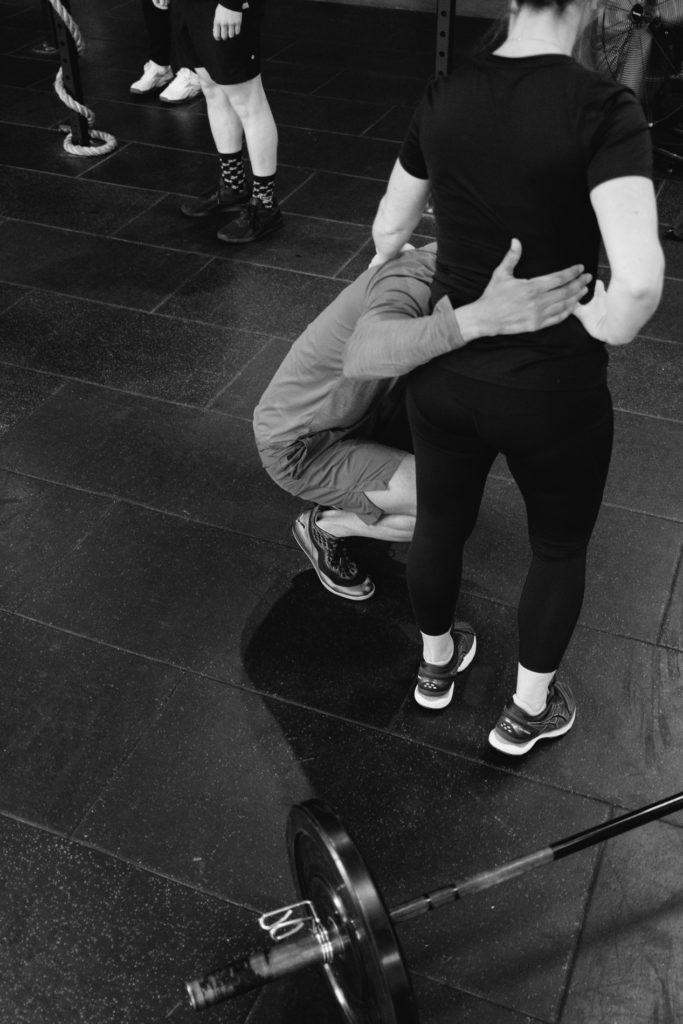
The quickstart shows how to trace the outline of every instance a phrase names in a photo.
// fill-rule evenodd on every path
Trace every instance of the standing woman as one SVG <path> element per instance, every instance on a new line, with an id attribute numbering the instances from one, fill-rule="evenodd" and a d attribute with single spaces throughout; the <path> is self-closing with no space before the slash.
<path id="1" fill-rule="evenodd" d="M 511 14 L 506 41 L 492 54 L 476 58 L 428 88 L 407 135 L 373 226 L 378 259 L 392 258 L 411 235 L 431 193 L 439 245 L 431 302 L 447 295 L 455 307 L 476 298 L 513 236 L 523 244 L 519 275 L 532 277 L 580 262 L 595 277 L 601 234 L 612 272 L 608 289 L 597 283 L 593 299 L 564 322 L 533 333 L 480 339 L 413 372 L 408 398 L 417 469 L 417 522 L 408 562 L 408 585 L 424 648 L 414 697 L 424 707 L 443 708 L 451 699 L 456 673 L 473 649 L 474 639 L 464 624 L 452 624 L 461 580 L 463 547 L 474 526 L 488 473 L 497 453 L 502 452 L 525 501 L 532 557 L 518 607 L 519 663 L 515 692 L 488 737 L 492 746 L 509 755 L 525 754 L 540 739 L 562 735 L 573 726 L 576 704 L 567 684 L 555 675 L 576 624 L 583 600 L 587 546 L 598 514 L 611 454 L 613 419 L 606 374 L 608 348 L 629 343 L 657 308 L 663 281 L 663 256 L 658 238 L 649 131 L 638 102 L 630 91 L 577 64 L 570 54 L 600 4 L 594 0 L 519 0 Z"/>
<path id="2" fill-rule="evenodd" d="M 230 212 L 234 216 L 218 231 L 217 238 L 227 243 L 248 243 L 270 234 L 283 226 L 283 218 L 274 194 L 278 139 L 277 130 L 263 86 L 260 71 L 260 30 L 265 0 L 172 0 L 171 6 L 179 51 L 183 52 L 183 63 L 195 68 L 206 102 L 209 121 L 220 164 L 218 183 L 202 195 L 183 204 L 180 209 L 186 216 L 203 217 L 216 212 Z M 248 188 L 242 154 L 243 140 L 246 144 L 254 184 Z"/>

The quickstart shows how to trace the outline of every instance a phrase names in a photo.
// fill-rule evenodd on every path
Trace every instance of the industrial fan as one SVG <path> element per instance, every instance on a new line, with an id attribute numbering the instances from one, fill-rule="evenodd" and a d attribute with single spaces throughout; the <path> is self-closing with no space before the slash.
<path id="1" fill-rule="evenodd" d="M 607 0 L 598 25 L 597 58 L 599 66 L 613 78 L 632 89 L 641 101 L 648 121 L 652 127 L 671 121 L 683 107 L 683 0 L 645 0 L 636 4 L 630 0 Z"/>

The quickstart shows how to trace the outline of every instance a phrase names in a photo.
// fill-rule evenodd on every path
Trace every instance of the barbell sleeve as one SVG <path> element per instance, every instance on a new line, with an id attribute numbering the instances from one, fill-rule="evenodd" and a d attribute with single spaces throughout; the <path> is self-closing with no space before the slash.
<path id="1" fill-rule="evenodd" d="M 267 949 L 254 952 L 247 956 L 217 968 L 203 977 L 186 982 L 186 986 L 192 1007 L 198 1011 L 251 990 L 261 987 L 278 978 L 327 961 L 330 954 L 326 951 L 325 944 L 314 934 L 308 933 L 298 938 L 284 941 Z"/>

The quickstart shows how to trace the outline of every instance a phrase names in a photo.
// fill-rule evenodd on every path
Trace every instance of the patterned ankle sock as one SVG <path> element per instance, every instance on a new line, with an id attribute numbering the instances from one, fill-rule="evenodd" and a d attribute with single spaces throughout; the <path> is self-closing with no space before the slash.
<path id="1" fill-rule="evenodd" d="M 245 173 L 241 150 L 235 153 L 225 154 L 219 154 L 221 180 L 224 185 L 238 192 L 244 191 L 245 187 Z"/>
<path id="2" fill-rule="evenodd" d="M 253 197 L 259 200 L 267 208 L 271 208 L 274 204 L 274 195 L 275 175 L 263 177 L 254 175 L 253 180 Z"/>

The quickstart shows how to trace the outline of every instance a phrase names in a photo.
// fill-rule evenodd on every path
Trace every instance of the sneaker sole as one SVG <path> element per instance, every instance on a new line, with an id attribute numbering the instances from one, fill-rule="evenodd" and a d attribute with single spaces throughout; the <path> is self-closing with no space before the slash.
<path id="1" fill-rule="evenodd" d="M 444 693 L 432 696 L 424 692 L 420 689 L 419 684 L 415 686 L 414 695 L 415 701 L 421 706 L 429 709 L 438 710 L 448 706 L 452 699 L 454 691 L 454 681 L 448 690 Z M 456 674 L 465 670 L 471 663 L 476 653 L 477 647 L 477 642 L 476 635 L 474 635 L 472 646 L 463 659 L 457 670 Z"/>
<path id="2" fill-rule="evenodd" d="M 275 222 L 262 232 L 257 235 L 246 238 L 231 238 L 222 236 L 220 232 L 217 233 L 217 238 L 222 242 L 226 244 L 249 244 L 269 236 L 284 227 L 284 220 L 280 220 Z"/>
<path id="3" fill-rule="evenodd" d="M 575 709 L 570 720 L 566 725 L 559 728 L 542 733 L 525 743 L 519 744 L 514 744 L 501 738 L 494 728 L 490 733 L 488 739 L 490 745 L 498 751 L 511 756 L 519 756 L 524 754 L 531 750 L 535 744 L 541 740 L 556 738 L 565 734 L 571 729 L 575 721 L 576 715 Z"/>
<path id="4" fill-rule="evenodd" d="M 158 85 L 151 86 L 149 89 L 139 89 L 129 88 L 129 92 L 134 95 L 138 95 L 143 96 L 148 95 L 155 92 L 159 92 L 166 88 L 169 82 L 165 82 Z"/>
<path id="5" fill-rule="evenodd" d="M 366 582 L 370 583 L 371 588 L 368 593 L 358 594 L 352 594 L 346 589 L 338 587 L 326 578 L 317 565 L 315 555 L 309 552 L 305 530 L 297 518 L 292 528 L 293 537 L 302 551 L 309 561 L 324 588 L 334 595 L 349 600 L 358 602 L 367 600 L 373 596 L 375 591 L 374 583 L 367 578 Z"/>
<path id="6" fill-rule="evenodd" d="M 231 205 L 225 206 L 221 206 L 217 205 L 208 210 L 201 212 L 188 212 L 180 206 L 180 210 L 183 215 L 192 218 L 207 218 L 212 217 L 218 214 L 222 214 L 235 213 L 241 211 L 244 206 L 248 203 L 249 198 L 248 196 L 243 200 L 237 201 Z"/>

